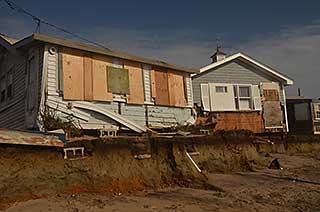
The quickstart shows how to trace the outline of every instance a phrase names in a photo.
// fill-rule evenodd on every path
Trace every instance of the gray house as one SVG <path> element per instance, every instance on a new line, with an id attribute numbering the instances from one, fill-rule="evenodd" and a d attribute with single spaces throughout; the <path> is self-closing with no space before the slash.
<path id="1" fill-rule="evenodd" d="M 200 73 L 192 75 L 192 80 L 194 103 L 198 111 L 198 123 L 215 123 L 215 130 L 222 130 L 247 129 L 257 133 L 269 132 L 277 132 L 288 131 L 285 92 L 284 87 L 293 84 L 293 80 L 281 73 L 273 69 L 242 53 L 238 53 L 228 56 L 218 49 L 212 57 L 212 63 L 200 69 Z"/>
<path id="2" fill-rule="evenodd" d="M 194 121 L 192 110 L 193 103 L 192 92 L 191 74 L 199 71 L 197 70 L 166 63 L 162 61 L 153 60 L 107 49 L 70 41 L 40 34 L 34 34 L 18 41 L 1 35 L 0 40 L 0 128 L 33 129 L 44 131 L 60 128 L 59 124 L 71 123 L 81 129 L 88 130 L 99 130 L 103 133 L 115 135 L 119 130 L 125 130 L 140 133 L 146 132 L 149 127 L 154 129 L 186 124 Z"/>

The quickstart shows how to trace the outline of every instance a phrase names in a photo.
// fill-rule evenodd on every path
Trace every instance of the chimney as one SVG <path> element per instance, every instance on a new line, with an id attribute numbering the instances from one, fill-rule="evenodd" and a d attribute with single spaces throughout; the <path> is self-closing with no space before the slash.
<path id="1" fill-rule="evenodd" d="M 218 46 L 215 53 L 211 56 L 212 62 L 213 63 L 220 61 L 226 58 L 226 54 L 225 53 L 221 51 L 221 47 L 219 46 Z"/>

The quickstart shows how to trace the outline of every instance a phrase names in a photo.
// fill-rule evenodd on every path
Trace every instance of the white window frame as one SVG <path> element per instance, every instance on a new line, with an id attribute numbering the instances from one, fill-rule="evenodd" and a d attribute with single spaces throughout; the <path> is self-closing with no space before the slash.
<path id="1" fill-rule="evenodd" d="M 216 85 L 215 88 L 216 93 L 228 93 L 228 87 L 223 85 Z M 218 88 L 221 89 L 223 90 L 218 90 Z"/>
<path id="2" fill-rule="evenodd" d="M 236 110 L 243 111 L 251 111 L 255 110 L 253 104 L 252 88 L 252 84 L 234 84 L 235 90 L 236 91 L 235 94 Z M 240 87 L 245 87 L 249 88 L 249 97 L 240 97 Z M 249 109 L 247 108 L 240 108 L 240 101 L 242 100 L 249 100 Z"/>
<path id="3" fill-rule="evenodd" d="M 314 134 L 320 134 L 320 122 L 315 122 L 313 123 L 314 129 Z"/>
<path id="4" fill-rule="evenodd" d="M 315 120 L 320 120 L 320 116 L 318 118 L 317 113 L 319 113 L 320 114 L 320 103 L 313 103 L 314 117 Z"/>

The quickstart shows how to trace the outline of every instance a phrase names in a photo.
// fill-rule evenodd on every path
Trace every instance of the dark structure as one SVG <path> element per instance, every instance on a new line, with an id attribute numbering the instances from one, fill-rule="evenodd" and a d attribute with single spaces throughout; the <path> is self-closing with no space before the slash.
<path id="1" fill-rule="evenodd" d="M 303 134 L 301 133 L 308 134 L 320 134 L 320 101 L 315 99 L 305 98 L 301 96 L 297 96 L 293 97 L 287 97 L 286 102 L 287 106 L 288 118 L 289 128 L 289 132 L 299 134 Z"/>

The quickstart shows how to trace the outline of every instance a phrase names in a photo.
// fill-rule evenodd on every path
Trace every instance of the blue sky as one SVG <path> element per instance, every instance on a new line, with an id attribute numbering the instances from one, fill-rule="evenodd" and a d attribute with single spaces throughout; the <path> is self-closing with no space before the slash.
<path id="1" fill-rule="evenodd" d="M 169 1 L 165 0 L 159 1 L 134 0 L 130 1 L 32 1 L 15 0 L 15 2 L 34 14 L 50 22 L 103 44 L 109 48 L 187 66 L 200 67 L 210 63 L 209 57 L 216 47 L 216 38 L 220 38 L 225 52 L 229 54 L 242 51 L 288 75 L 295 80 L 295 85 L 288 89 L 288 94 L 293 94 L 299 86 L 303 95 L 313 97 L 320 97 L 320 62 L 319 58 L 320 50 L 320 1 L 309 0 L 305 1 L 286 0 L 250 1 L 205 1 Z M 0 32 L 18 38 L 31 34 L 35 29 L 35 23 L 29 18 L 10 10 L 4 2 L 0 0 Z M 53 30 L 42 25 L 40 30 L 44 33 L 72 39 L 72 37 Z"/>

